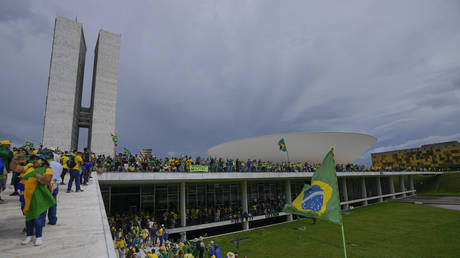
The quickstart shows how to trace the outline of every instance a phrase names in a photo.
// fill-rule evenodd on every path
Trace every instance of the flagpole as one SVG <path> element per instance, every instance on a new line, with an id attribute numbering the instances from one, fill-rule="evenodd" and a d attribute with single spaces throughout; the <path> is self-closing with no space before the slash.
<path id="1" fill-rule="evenodd" d="M 344 233 L 343 221 L 341 225 L 342 235 L 343 242 L 344 252 L 344 257 L 347 258 L 346 245 Z"/>
<path id="2" fill-rule="evenodd" d="M 288 150 L 286 147 L 287 158 L 288 162 L 288 167 L 290 162 L 289 160 L 289 157 Z"/>

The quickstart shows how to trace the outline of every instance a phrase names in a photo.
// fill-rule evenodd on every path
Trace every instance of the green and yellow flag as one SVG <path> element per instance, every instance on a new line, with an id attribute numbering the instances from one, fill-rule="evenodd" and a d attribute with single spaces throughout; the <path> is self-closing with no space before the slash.
<path id="1" fill-rule="evenodd" d="M 44 174 L 46 167 L 41 167 L 27 174 L 21 178 L 25 185 L 24 190 L 24 198 L 25 204 L 23 212 L 26 217 L 26 221 L 29 221 L 35 218 L 51 207 L 57 203 L 54 198 L 48 189 L 44 184 L 39 183 L 37 179 L 34 178 L 35 174 L 45 175 Z"/>
<path id="2" fill-rule="evenodd" d="M 284 138 L 283 138 L 281 139 L 280 139 L 278 143 L 280 151 L 286 152 L 287 151 L 287 147 L 285 143 Z"/>
<path id="3" fill-rule="evenodd" d="M 330 221 L 337 224 L 342 224 L 342 220 L 339 193 L 337 183 L 337 178 L 335 168 L 335 163 L 333 149 L 331 149 L 324 159 L 320 168 L 313 174 L 311 186 L 305 185 L 302 191 L 292 203 L 293 204 L 286 204 L 283 210 L 285 212 L 302 216 L 322 219 Z"/>
<path id="4" fill-rule="evenodd" d="M 115 145 L 118 141 L 118 137 L 115 135 L 111 134 L 112 140 Z"/>

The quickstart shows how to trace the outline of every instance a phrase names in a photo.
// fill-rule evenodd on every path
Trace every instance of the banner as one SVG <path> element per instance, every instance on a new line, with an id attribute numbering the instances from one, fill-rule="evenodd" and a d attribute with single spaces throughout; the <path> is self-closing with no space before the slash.
<path id="1" fill-rule="evenodd" d="M 208 166 L 202 165 L 190 165 L 190 172 L 208 172 Z"/>
<path id="2" fill-rule="evenodd" d="M 142 156 L 145 157 L 152 157 L 152 149 L 140 149 L 139 151 Z"/>

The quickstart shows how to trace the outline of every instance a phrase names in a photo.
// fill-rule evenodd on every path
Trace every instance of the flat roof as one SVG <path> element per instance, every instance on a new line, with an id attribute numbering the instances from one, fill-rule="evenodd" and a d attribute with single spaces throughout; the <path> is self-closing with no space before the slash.
<path id="1" fill-rule="evenodd" d="M 107 172 L 102 174 L 98 175 L 99 181 L 101 185 L 108 184 L 140 184 L 163 183 L 198 182 L 215 182 L 251 180 L 287 180 L 285 179 L 300 180 L 310 178 L 313 176 L 313 172 L 221 172 L 199 173 L 167 172 Z M 384 176 L 403 175 L 434 175 L 443 174 L 443 172 L 338 172 L 336 176 L 340 177 Z"/>

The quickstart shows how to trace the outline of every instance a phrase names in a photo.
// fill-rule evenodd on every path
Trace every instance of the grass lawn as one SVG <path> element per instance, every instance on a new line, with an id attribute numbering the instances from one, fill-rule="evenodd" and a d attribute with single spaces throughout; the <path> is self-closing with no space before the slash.
<path id="1" fill-rule="evenodd" d="M 352 213 L 343 217 L 347 247 L 349 257 L 460 257 L 460 211 L 449 210 L 419 205 L 400 203 L 381 203 L 353 210 Z M 206 244 L 213 240 L 218 243 L 224 255 L 229 251 L 234 250 L 236 245 L 230 241 L 239 238 L 250 238 L 250 240 L 240 242 L 240 256 L 259 257 L 343 257 L 343 250 L 340 226 L 329 222 L 318 220 L 316 225 L 311 225 L 311 219 L 303 219 L 296 221 L 244 232 L 207 239 Z M 306 230 L 298 230 L 294 228 L 306 226 Z"/>

